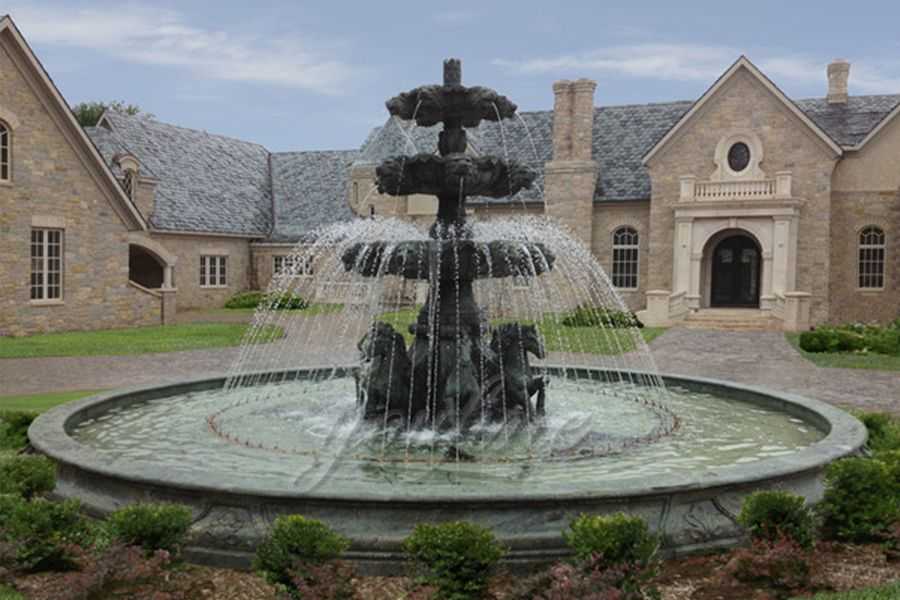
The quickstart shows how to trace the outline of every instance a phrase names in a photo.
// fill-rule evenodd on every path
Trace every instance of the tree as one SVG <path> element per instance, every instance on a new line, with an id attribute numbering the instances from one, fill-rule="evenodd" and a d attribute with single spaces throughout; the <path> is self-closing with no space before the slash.
<path id="1" fill-rule="evenodd" d="M 142 113 L 142 109 L 138 106 L 120 101 L 103 102 L 96 101 L 92 102 L 83 102 L 74 106 L 72 110 L 77 120 L 82 127 L 91 127 L 96 125 L 102 115 L 106 110 L 111 109 L 129 115 L 135 115 Z M 146 113 L 146 116 L 152 117 L 152 114 Z"/>

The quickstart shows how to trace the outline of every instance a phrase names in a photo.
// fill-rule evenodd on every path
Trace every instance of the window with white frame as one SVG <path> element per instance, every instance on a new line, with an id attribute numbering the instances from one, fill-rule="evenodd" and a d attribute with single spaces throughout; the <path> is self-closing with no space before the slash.
<path id="1" fill-rule="evenodd" d="M 639 236 L 637 230 L 629 226 L 617 228 L 613 235 L 612 274 L 612 283 L 614 287 L 624 289 L 636 289 L 638 285 L 639 265 Z"/>
<path id="2" fill-rule="evenodd" d="M 11 136 L 9 126 L 4 122 L 0 120 L 0 181 L 7 182 L 11 180 Z"/>
<path id="3" fill-rule="evenodd" d="M 296 277 L 311 277 L 314 273 L 312 256 L 299 256 L 293 254 L 289 255 L 275 255 L 273 258 L 273 271 L 274 275 L 278 276 L 286 274 Z"/>
<path id="4" fill-rule="evenodd" d="M 880 289 L 884 287 L 884 275 L 886 244 L 884 231 L 877 226 L 867 226 L 860 231 L 858 251 L 858 284 L 860 289 Z"/>
<path id="5" fill-rule="evenodd" d="M 61 300 L 63 285 L 63 229 L 31 229 L 31 267 L 30 298 L 34 301 Z"/>
<path id="6" fill-rule="evenodd" d="M 200 287 L 227 287 L 227 256 L 215 255 L 204 255 L 200 257 Z"/>

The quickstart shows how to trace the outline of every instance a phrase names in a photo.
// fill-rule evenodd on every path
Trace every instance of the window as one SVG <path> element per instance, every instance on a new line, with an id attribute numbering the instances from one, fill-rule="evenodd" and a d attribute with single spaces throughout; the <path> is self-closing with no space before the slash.
<path id="1" fill-rule="evenodd" d="M 730 147 L 727 157 L 729 167 L 736 173 L 742 172 L 749 166 L 751 155 L 749 146 L 743 142 L 737 142 Z"/>
<path id="2" fill-rule="evenodd" d="M 0 121 L 0 181 L 7 182 L 11 180 L 11 162 L 10 158 L 11 154 L 10 129 L 3 121 Z"/>
<path id="3" fill-rule="evenodd" d="M 273 257 L 273 272 L 276 276 L 281 275 L 286 273 L 296 277 L 310 277 L 314 274 L 313 263 L 313 257 L 308 255 L 302 256 L 297 255 L 277 255 Z"/>
<path id="4" fill-rule="evenodd" d="M 122 182 L 123 188 L 127 196 L 133 200 L 134 199 L 134 195 L 136 179 L 136 173 L 133 169 L 129 169 L 124 171 L 123 179 Z"/>
<path id="5" fill-rule="evenodd" d="M 227 287 L 226 273 L 227 267 L 227 256 L 220 256 L 213 255 L 209 256 L 200 256 L 200 287 Z"/>
<path id="6" fill-rule="evenodd" d="M 858 283 L 860 289 L 880 289 L 884 287 L 884 272 L 886 244 L 884 231 L 876 226 L 867 226 L 860 231 L 859 238 L 858 263 Z"/>
<path id="7" fill-rule="evenodd" d="M 63 256 L 63 231 L 59 229 L 31 229 L 31 270 L 30 297 L 32 301 L 60 300 L 62 296 Z"/>
<path id="8" fill-rule="evenodd" d="M 636 289 L 638 285 L 639 259 L 639 237 L 637 231 L 631 227 L 621 227 L 613 233 L 613 249 L 612 282 L 614 287 L 625 289 Z"/>

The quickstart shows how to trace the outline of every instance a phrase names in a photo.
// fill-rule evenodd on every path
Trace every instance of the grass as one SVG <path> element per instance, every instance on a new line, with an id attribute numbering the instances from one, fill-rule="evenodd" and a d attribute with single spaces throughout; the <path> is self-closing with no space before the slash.
<path id="1" fill-rule="evenodd" d="M 547 352 L 579 352 L 604 355 L 616 355 L 635 350 L 637 343 L 630 330 L 622 329 L 601 329 L 589 327 L 569 327 L 559 324 L 551 317 L 547 317 L 538 326 L 545 339 Z M 403 335 L 409 344 L 413 336 L 408 332 L 408 325 L 416 321 L 418 310 L 413 309 L 384 313 L 378 319 L 390 324 Z M 665 328 L 646 327 L 639 330 L 644 340 L 648 343 L 663 333 Z M 492 324 L 499 324 L 506 320 L 495 320 Z"/>
<path id="2" fill-rule="evenodd" d="M 24 596 L 23 596 L 10 587 L 0 584 L 0 600 L 25 600 Z"/>
<path id="3" fill-rule="evenodd" d="M 249 325 L 242 323 L 193 323 L 179 325 L 43 334 L 20 338 L 0 337 L 0 359 L 10 358 L 132 355 L 235 346 L 240 344 Z M 258 343 L 270 342 L 281 337 L 284 331 L 273 326 L 258 338 Z"/>
<path id="4" fill-rule="evenodd" d="M 812 353 L 802 350 L 799 345 L 800 333 L 787 333 L 786 337 L 789 343 L 805 358 L 817 366 L 827 368 L 869 369 L 871 370 L 900 371 L 900 356 L 893 356 L 874 353 Z"/>
<path id="5" fill-rule="evenodd" d="M 103 390 L 87 390 L 85 391 L 77 391 L 57 392 L 41 394 L 0 396 L 0 412 L 5 411 L 22 411 L 43 412 L 58 405 L 85 397 L 97 394 Z"/>
<path id="6" fill-rule="evenodd" d="M 326 314 L 339 312 L 343 309 L 344 305 L 340 303 L 313 303 L 303 309 L 294 309 L 285 311 L 290 313 L 307 316 L 316 316 L 322 314 Z M 213 309 L 209 311 L 204 311 L 210 314 L 221 314 L 225 315 L 232 314 L 254 314 L 257 308 L 229 308 Z"/>
<path id="7" fill-rule="evenodd" d="M 884 586 L 844 592 L 824 593 L 817 594 L 814 596 L 805 598 L 802 600 L 895 600 L 900 599 L 900 582 L 896 582 Z"/>

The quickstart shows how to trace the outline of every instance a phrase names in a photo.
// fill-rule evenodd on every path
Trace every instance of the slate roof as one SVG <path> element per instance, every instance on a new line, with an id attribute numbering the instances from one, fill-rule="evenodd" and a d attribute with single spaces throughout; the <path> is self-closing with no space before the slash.
<path id="1" fill-rule="evenodd" d="M 151 223 L 156 229 L 216 233 L 229 233 L 286 242 L 295 241 L 321 225 L 354 218 L 347 202 L 350 165 L 355 162 L 376 164 L 391 156 L 436 152 L 439 126 L 425 128 L 393 118 L 371 131 L 359 150 L 270 153 L 260 145 L 159 122 L 148 118 L 109 112 L 106 117 L 113 129 L 89 128 L 85 129 L 116 173 L 120 172 L 112 157 L 127 151 L 139 159 L 143 172 L 158 179 L 156 210 Z M 600 171 L 594 201 L 609 202 L 648 199 L 651 193 L 649 175 L 641 159 L 694 104 L 690 101 L 595 108 L 592 148 Z M 502 123 L 486 122 L 468 131 L 470 152 L 477 155 L 491 154 L 524 162 L 538 173 L 535 187 L 509 199 L 472 198 L 471 202 L 541 201 L 544 164 L 552 158 L 552 111 L 533 111 Z M 837 143 L 846 148 L 856 145 L 900 104 L 900 95 L 852 96 L 846 105 L 829 105 L 824 98 L 796 100 L 795 104 Z"/>
<path id="2" fill-rule="evenodd" d="M 352 220 L 353 214 L 348 203 L 349 167 L 359 155 L 357 150 L 345 151 L 290 152 L 271 154 L 271 168 L 274 196 L 275 218 L 274 227 L 269 241 L 295 241 L 321 226 L 340 221 Z"/>

